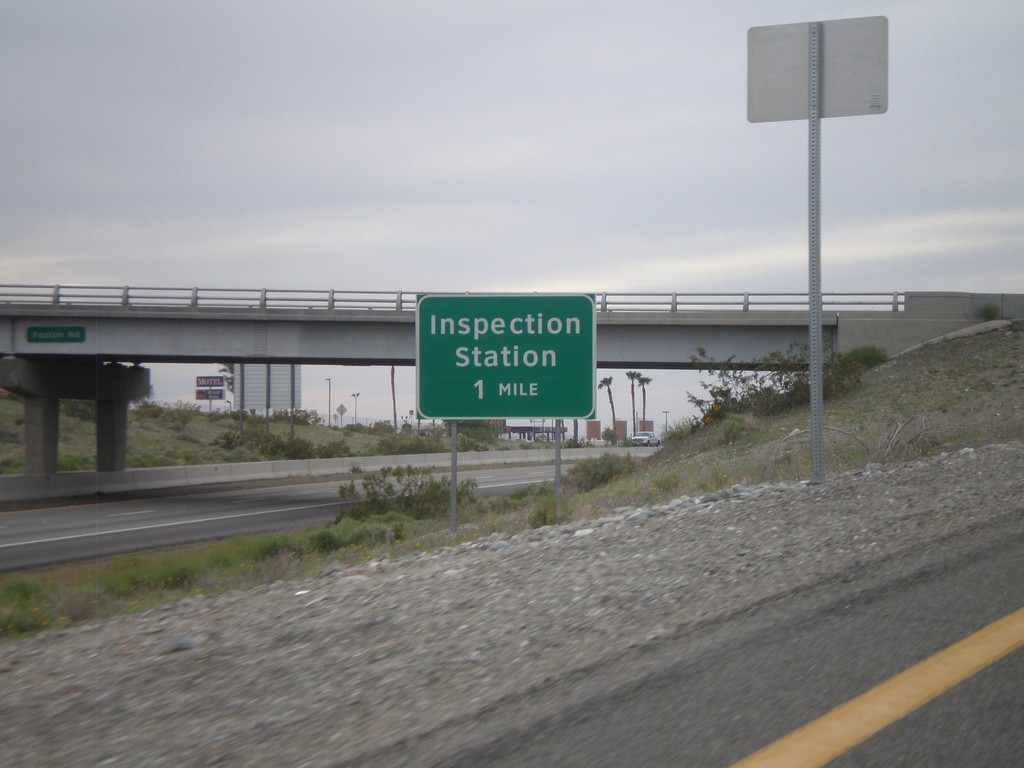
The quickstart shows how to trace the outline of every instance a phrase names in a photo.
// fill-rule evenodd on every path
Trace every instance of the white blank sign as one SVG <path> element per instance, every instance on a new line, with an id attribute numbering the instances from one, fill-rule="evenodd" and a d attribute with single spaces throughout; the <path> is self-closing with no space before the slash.
<path id="1" fill-rule="evenodd" d="M 886 113 L 888 106 L 888 20 L 884 16 L 822 21 L 822 92 L 821 117 L 835 117 Z M 810 23 L 752 27 L 748 32 L 748 121 L 755 122 L 809 119 Z"/>

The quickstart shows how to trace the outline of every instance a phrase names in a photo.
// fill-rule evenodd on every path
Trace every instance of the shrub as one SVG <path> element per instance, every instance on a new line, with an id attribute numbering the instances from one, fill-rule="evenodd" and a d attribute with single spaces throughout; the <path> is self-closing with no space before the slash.
<path id="1" fill-rule="evenodd" d="M 25 463 L 23 459 L 19 458 L 7 458 L 3 459 L 0 459 L 0 474 L 8 473 L 9 474 L 23 474 L 25 470 Z"/>
<path id="2" fill-rule="evenodd" d="M 126 464 L 129 468 L 162 467 L 171 466 L 176 463 L 175 459 L 164 453 L 155 453 L 157 454 L 137 455 L 129 455 L 126 460 Z"/>
<path id="3" fill-rule="evenodd" d="M 328 554 L 338 549 L 342 548 L 343 544 L 337 531 L 328 528 L 313 533 L 310 537 L 310 546 L 313 551 L 322 554 Z"/>
<path id="4" fill-rule="evenodd" d="M 201 409 L 199 405 L 178 400 L 171 406 L 163 407 L 161 415 L 162 419 L 173 426 L 182 429 L 190 422 L 193 417 L 201 413 Z"/>
<path id="5" fill-rule="evenodd" d="M 92 400 L 60 400 L 61 413 L 66 417 L 78 419 L 84 422 L 95 422 L 96 418 L 96 403 Z"/>
<path id="6" fill-rule="evenodd" d="M 985 321 L 990 321 L 999 319 L 1000 315 L 1000 310 L 995 304 L 987 304 L 981 308 L 978 313 L 978 319 Z"/>
<path id="7" fill-rule="evenodd" d="M 351 455 L 351 450 L 344 438 L 339 438 L 320 445 L 315 448 L 315 458 L 331 458 L 342 457 Z"/>
<path id="8" fill-rule="evenodd" d="M 419 435 L 408 432 L 401 432 L 397 433 L 393 432 L 382 438 L 378 443 L 374 453 L 381 455 L 396 455 L 430 453 L 441 453 L 450 449 L 450 444 L 438 435 Z"/>
<path id="9" fill-rule="evenodd" d="M 293 413 L 287 409 L 275 411 L 271 417 L 271 421 L 280 422 L 293 423 L 308 426 L 317 425 L 321 423 L 320 417 L 316 411 L 300 409 L 295 409 Z"/>
<path id="10" fill-rule="evenodd" d="M 660 474 L 656 474 L 653 479 L 653 485 L 661 494 L 670 494 L 683 483 L 683 477 L 680 472 L 672 471 Z"/>
<path id="11" fill-rule="evenodd" d="M 213 438 L 211 442 L 213 446 L 229 450 L 233 450 L 243 445 L 237 429 L 222 432 Z"/>
<path id="12" fill-rule="evenodd" d="M 567 486 L 579 492 L 585 492 L 601 486 L 630 473 L 636 469 L 636 463 L 631 457 L 608 454 L 604 454 L 595 459 L 585 459 L 574 463 L 566 475 Z"/>
<path id="13" fill-rule="evenodd" d="M 746 430 L 746 423 L 742 416 L 730 414 L 723 419 L 721 426 L 724 438 L 727 443 L 731 443 L 736 441 L 742 437 Z"/>
<path id="14" fill-rule="evenodd" d="M 163 407 L 159 404 L 149 399 L 145 399 L 135 404 L 132 413 L 138 417 L 147 418 L 159 418 L 163 412 Z"/>
<path id="15" fill-rule="evenodd" d="M 691 435 L 693 427 L 691 423 L 687 421 L 678 421 L 664 431 L 663 438 L 663 442 L 667 444 L 681 443 Z"/>
<path id="16" fill-rule="evenodd" d="M 264 539 L 260 539 L 255 542 L 252 554 L 255 560 L 259 561 L 275 558 L 285 554 L 296 555 L 302 555 L 302 550 L 292 538 L 282 535 Z"/>
<path id="17" fill-rule="evenodd" d="M 865 346 L 856 348 L 842 355 L 843 358 L 853 363 L 858 364 L 865 369 L 875 368 L 888 360 L 888 355 L 880 348 L 873 346 Z"/>
<path id="18" fill-rule="evenodd" d="M 461 429 L 457 436 L 457 447 L 459 452 L 466 452 L 488 450 L 488 445 L 486 441 L 482 441 L 476 437 L 466 434 L 462 434 Z M 450 441 L 446 449 L 450 450 Z"/>
<path id="19" fill-rule="evenodd" d="M 355 546 L 369 546 L 396 541 L 403 538 L 406 519 L 401 516 L 385 515 L 366 520 L 357 520 L 350 518 L 342 518 L 329 526 L 310 535 L 309 543 L 312 550 L 321 554 L 328 554 L 339 549 Z"/>
<path id="20" fill-rule="evenodd" d="M 751 370 L 734 364 L 732 358 L 720 363 L 711 360 L 702 348 L 691 359 L 696 369 L 715 375 L 717 381 L 700 383 L 711 397 L 707 399 L 688 394 L 688 400 L 700 413 L 691 421 L 695 428 L 711 426 L 731 414 L 751 413 L 757 416 L 770 416 L 810 402 L 809 351 L 807 345 L 794 343 L 784 352 L 776 351 L 756 362 Z M 883 351 L 873 347 L 864 347 L 845 355 L 831 354 L 823 367 L 823 394 L 825 398 L 836 396 L 859 384 L 862 370 L 887 359 Z"/>
<path id="21" fill-rule="evenodd" d="M 78 471 L 91 470 L 96 468 L 95 456 L 91 455 L 69 454 L 58 456 L 58 471 Z"/>
<path id="22" fill-rule="evenodd" d="M 285 438 L 269 432 L 253 432 L 245 436 L 244 443 L 266 459 L 308 459 L 315 457 L 315 450 L 312 442 L 299 438 Z"/>
<path id="23" fill-rule="evenodd" d="M 162 559 L 156 559 L 150 562 L 142 569 L 134 567 L 134 558 L 126 558 L 120 561 L 126 565 L 100 577 L 100 585 L 102 591 L 110 593 L 120 598 L 127 598 L 143 591 L 183 590 L 191 587 L 202 572 L 202 564 L 183 557 L 169 556 Z"/>
<path id="24" fill-rule="evenodd" d="M 464 435 L 468 438 L 478 441 L 482 441 L 486 442 L 499 438 L 503 432 L 503 426 L 500 421 L 478 420 L 466 420 L 459 422 L 459 434 L 460 438 Z"/>
<path id="25" fill-rule="evenodd" d="M 327 458 L 350 455 L 350 449 L 344 439 L 337 439 L 325 444 L 317 444 L 303 438 L 284 437 L 267 432 L 257 431 L 247 432 L 242 439 L 237 430 L 231 429 L 222 432 L 212 440 L 212 445 L 227 450 L 234 450 L 242 447 L 249 448 L 264 459 L 293 460 Z"/>
<path id="26" fill-rule="evenodd" d="M 450 508 L 451 480 L 447 477 L 434 477 L 430 468 L 396 467 L 385 467 L 376 472 L 364 475 L 362 482 L 362 495 L 356 491 L 354 480 L 339 487 L 339 496 L 343 503 L 337 517 L 338 522 L 348 517 L 360 520 L 367 520 L 374 516 L 395 512 L 414 520 L 426 519 L 443 516 Z M 456 492 L 457 504 L 466 504 L 472 497 L 476 487 L 476 480 L 468 480 L 458 484 Z"/>
<path id="27" fill-rule="evenodd" d="M 0 586 L 0 637 L 18 632 L 27 632 L 42 628 L 38 610 L 33 611 L 34 603 L 44 591 L 42 585 L 33 580 L 18 578 Z"/>
<path id="28" fill-rule="evenodd" d="M 552 525 L 557 525 L 563 522 L 564 519 L 556 505 L 554 493 L 548 495 L 536 498 L 534 509 L 532 509 L 527 518 L 528 524 L 531 528 L 537 528 Z"/>

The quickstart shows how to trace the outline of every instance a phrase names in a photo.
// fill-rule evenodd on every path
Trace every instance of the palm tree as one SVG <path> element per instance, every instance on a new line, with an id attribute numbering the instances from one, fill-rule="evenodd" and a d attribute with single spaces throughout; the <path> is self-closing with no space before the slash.
<path id="1" fill-rule="evenodd" d="M 616 421 L 615 410 L 611 388 L 612 382 L 612 378 L 611 376 L 601 379 L 598 387 L 599 389 L 604 388 L 607 392 L 612 418 L 612 428 L 614 431 Z"/>
<path id="2" fill-rule="evenodd" d="M 642 421 L 646 422 L 646 388 L 652 381 L 651 377 L 641 376 L 637 380 L 637 382 L 640 386 L 642 394 Z"/>
<path id="3" fill-rule="evenodd" d="M 635 395 L 635 384 L 642 374 L 637 371 L 627 371 L 625 374 L 630 381 L 630 389 L 632 409 L 632 430 L 634 434 L 637 430 L 637 425 Z"/>

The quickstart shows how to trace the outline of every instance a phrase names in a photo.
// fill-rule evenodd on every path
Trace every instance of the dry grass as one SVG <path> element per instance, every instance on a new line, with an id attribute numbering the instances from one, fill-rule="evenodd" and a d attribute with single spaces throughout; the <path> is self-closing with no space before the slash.
<path id="1" fill-rule="evenodd" d="M 828 473 L 861 468 L 869 462 L 881 463 L 910 460 L 936 451 L 950 451 L 969 446 L 1024 439 L 1024 328 L 1018 323 L 1009 328 L 925 347 L 865 372 L 859 387 L 825 404 L 825 462 Z M 730 424 L 702 432 L 682 442 L 667 446 L 628 478 L 572 501 L 574 516 L 587 518 L 623 506 L 694 494 L 739 483 L 773 482 L 806 477 L 810 474 L 809 408 L 800 408 L 768 419 L 737 415 Z"/>
<path id="2" fill-rule="evenodd" d="M 348 547 L 325 555 L 309 548 L 310 531 L 232 539 L 8 576 L 0 579 L 0 638 L 43 629 L 61 628 L 107 615 L 143 609 L 165 601 L 247 587 L 280 579 L 299 579 L 317 572 L 329 560 L 352 566 L 380 556 L 400 557 L 498 533 L 513 533 L 552 519 L 593 519 L 622 506 L 635 506 L 743 483 L 773 482 L 807 477 L 810 470 L 807 408 L 770 418 L 736 417 L 728 427 L 706 430 L 682 442 L 667 446 L 626 474 L 595 490 L 565 497 L 564 509 L 553 513 L 550 490 L 517 499 L 492 499 L 460 511 L 458 535 L 451 537 L 448 518 L 407 522 L 403 537 L 394 543 Z M 830 473 L 863 467 L 866 463 L 902 461 L 939 451 L 1024 439 L 1024 337 L 1019 323 L 1011 328 L 927 347 L 867 372 L 858 388 L 825 404 L 826 467 Z"/>

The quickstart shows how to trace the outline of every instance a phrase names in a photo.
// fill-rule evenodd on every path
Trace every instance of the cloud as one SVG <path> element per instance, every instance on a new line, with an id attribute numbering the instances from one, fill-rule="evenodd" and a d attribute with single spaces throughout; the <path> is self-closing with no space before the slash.
<path id="1" fill-rule="evenodd" d="M 372 290 L 801 290 L 806 280 L 806 127 L 800 123 L 749 125 L 745 119 L 747 26 L 879 12 L 876 3 L 745 2 L 732 4 L 537 2 L 493 4 L 375 2 L 249 4 L 103 3 L 84 9 L 74 3 L 21 4 L 0 14 L 0 98 L 4 100 L 0 227 L 0 269 L 13 280 L 303 288 L 311 284 Z M 890 8 L 891 112 L 879 117 L 830 121 L 825 127 L 824 243 L 826 288 L 917 287 L 922 280 L 951 290 L 984 277 L 1024 289 L 1010 257 L 1024 238 L 1012 222 L 1024 205 L 1023 113 L 1005 75 L 1021 57 L 1012 28 L 1023 15 L 1019 3 L 992 2 L 984 8 L 911 4 Z"/>

